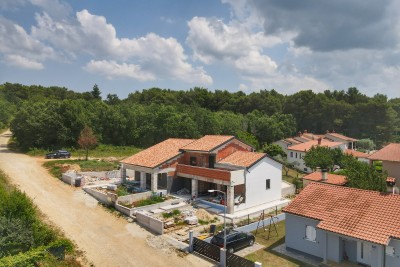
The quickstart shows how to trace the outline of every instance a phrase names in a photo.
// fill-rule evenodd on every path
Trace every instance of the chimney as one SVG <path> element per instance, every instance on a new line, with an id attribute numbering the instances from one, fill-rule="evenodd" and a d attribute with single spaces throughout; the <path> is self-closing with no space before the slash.
<path id="1" fill-rule="evenodd" d="M 306 130 L 304 130 L 304 133 L 308 133 L 308 131 Z"/>
<path id="2" fill-rule="evenodd" d="M 318 145 L 321 145 L 322 138 L 318 138 Z"/>
<path id="3" fill-rule="evenodd" d="M 323 169 L 321 170 L 322 174 L 322 181 L 327 181 L 327 170 L 325 169 Z"/>
<path id="4" fill-rule="evenodd" d="M 302 134 L 300 130 L 298 133 L 298 137 L 301 137 Z"/>

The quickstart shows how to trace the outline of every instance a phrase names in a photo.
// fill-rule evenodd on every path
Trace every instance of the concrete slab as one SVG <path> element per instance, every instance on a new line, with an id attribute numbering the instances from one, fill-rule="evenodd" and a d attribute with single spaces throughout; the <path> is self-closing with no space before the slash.
<path id="1" fill-rule="evenodd" d="M 156 214 L 164 212 L 166 210 L 160 209 L 154 209 L 149 211 L 152 212 L 150 213 Z"/>
<path id="2" fill-rule="evenodd" d="M 202 203 L 196 205 L 201 208 L 206 209 L 210 208 L 210 206 L 205 204 L 200 204 Z"/>
<path id="3" fill-rule="evenodd" d="M 182 202 L 178 203 L 180 204 L 170 205 L 165 206 L 158 208 L 163 210 L 164 210 L 164 211 L 172 209 L 176 209 L 178 208 L 186 205 L 186 203 Z"/>
<path id="4" fill-rule="evenodd" d="M 219 214 L 224 212 L 219 209 L 214 208 L 210 208 L 208 209 L 207 210 L 207 211 L 212 213 Z"/>
<path id="5" fill-rule="evenodd" d="M 264 246 L 258 243 L 254 243 L 254 245 L 249 247 L 247 247 L 239 251 L 235 252 L 236 255 L 243 257 L 247 255 L 255 252 L 259 250 L 264 248 Z"/>

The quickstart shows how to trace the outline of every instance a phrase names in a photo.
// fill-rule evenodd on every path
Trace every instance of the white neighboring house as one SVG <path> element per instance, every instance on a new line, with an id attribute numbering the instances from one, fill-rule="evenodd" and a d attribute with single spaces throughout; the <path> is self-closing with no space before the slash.
<path id="1" fill-rule="evenodd" d="M 339 148 L 343 151 L 346 149 L 346 143 L 338 142 L 332 142 L 327 140 L 321 139 L 317 139 L 319 140 L 314 140 L 303 143 L 289 147 L 288 146 L 288 150 L 287 159 L 288 163 L 292 163 L 298 169 L 304 171 L 308 173 L 312 172 L 312 170 L 306 166 L 303 159 L 307 151 L 311 149 L 312 147 L 317 146 L 324 146 L 330 148 L 330 149 Z"/>
<path id="2" fill-rule="evenodd" d="M 368 157 L 371 156 L 368 154 L 360 151 L 349 149 L 347 149 L 343 152 L 346 154 L 353 155 L 357 160 L 362 162 L 369 163 L 370 161 Z"/>
<path id="3" fill-rule="evenodd" d="M 237 211 L 281 200 L 282 176 L 282 164 L 268 157 L 267 154 L 262 153 L 238 151 L 218 162 L 217 166 L 223 168 L 240 168 L 245 170 L 245 191 L 244 189 L 245 197 L 245 202 L 235 206 L 233 210 Z"/>
<path id="4" fill-rule="evenodd" d="M 346 149 L 350 149 L 354 150 L 356 147 L 356 142 L 359 140 L 349 137 L 345 136 L 341 134 L 333 132 L 328 132 L 327 134 L 326 132 L 324 139 L 328 139 L 334 142 L 340 142 L 345 143 Z"/>

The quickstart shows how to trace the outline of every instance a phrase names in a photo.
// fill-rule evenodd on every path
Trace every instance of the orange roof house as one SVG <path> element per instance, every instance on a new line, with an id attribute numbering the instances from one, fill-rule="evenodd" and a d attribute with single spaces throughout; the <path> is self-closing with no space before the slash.
<path id="1" fill-rule="evenodd" d="M 367 158 L 371 161 L 382 161 L 382 170 L 387 172 L 388 176 L 392 177 L 396 179 L 396 181 L 395 185 L 400 188 L 400 143 L 391 143 L 374 153 Z"/>
<path id="2" fill-rule="evenodd" d="M 304 152 L 309 150 L 313 147 L 318 146 L 323 146 L 331 148 L 332 147 L 337 147 L 343 144 L 339 142 L 333 142 L 327 141 L 322 139 L 321 141 L 317 140 L 313 140 L 303 143 L 295 145 L 292 146 L 287 149 L 289 150 L 300 151 Z"/>
<path id="3" fill-rule="evenodd" d="M 195 140 L 170 138 L 121 161 L 123 175 L 130 171 L 134 171 L 134 178 L 141 189 L 155 192 L 172 193 L 177 192 L 185 188 L 192 195 L 206 194 L 211 189 L 225 190 L 227 197 L 227 213 L 233 213 L 235 209 L 242 209 L 256 206 L 275 201 L 281 202 L 282 196 L 281 186 L 282 180 L 282 165 L 269 157 L 264 153 L 253 152 L 254 148 L 232 136 L 218 135 L 207 135 Z M 244 200 L 239 207 L 234 206 L 234 195 L 242 195 Z"/>
<path id="4" fill-rule="evenodd" d="M 344 258 L 341 253 L 346 254 L 348 260 L 352 259 L 358 262 L 373 266 L 385 266 L 381 263 L 386 262 L 386 266 L 400 266 L 398 257 L 392 258 L 399 252 L 392 249 L 400 244 L 400 195 L 386 194 L 374 191 L 364 190 L 318 183 L 311 183 L 282 211 L 286 213 L 286 247 L 298 250 L 324 259 L 324 261 L 330 260 L 341 262 Z M 363 246 L 363 255 L 355 248 Z M 328 253 L 323 252 L 328 249 Z"/>
<path id="5" fill-rule="evenodd" d="M 303 177 L 303 182 L 305 182 L 304 186 L 305 186 L 310 182 L 315 181 L 313 182 L 318 182 L 330 184 L 335 185 L 344 185 L 347 183 L 346 176 L 342 175 L 333 174 L 329 173 L 326 173 L 326 180 L 324 180 L 323 173 L 319 171 L 318 171 L 311 173 Z M 307 182 L 305 181 L 304 180 L 307 180 Z"/>

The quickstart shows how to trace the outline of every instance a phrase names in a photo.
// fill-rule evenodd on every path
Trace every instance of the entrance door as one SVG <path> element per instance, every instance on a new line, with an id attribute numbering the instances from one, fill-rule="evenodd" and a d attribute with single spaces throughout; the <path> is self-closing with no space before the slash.
<path id="1" fill-rule="evenodd" d="M 371 244 L 370 243 L 358 241 L 357 244 L 357 260 L 360 264 L 361 263 L 369 265 L 370 263 L 371 246 Z"/>

